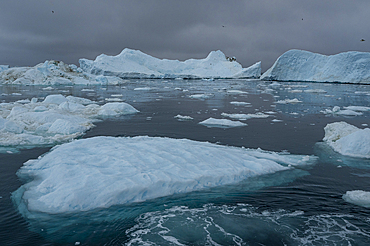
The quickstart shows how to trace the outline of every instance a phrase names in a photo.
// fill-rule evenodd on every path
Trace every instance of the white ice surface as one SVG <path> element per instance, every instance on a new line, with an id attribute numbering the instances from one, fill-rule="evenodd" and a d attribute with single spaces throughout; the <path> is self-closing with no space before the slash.
<path id="1" fill-rule="evenodd" d="M 243 69 L 241 65 L 237 62 L 228 60 L 223 52 L 219 51 L 212 51 L 205 59 L 191 59 L 184 61 L 161 59 L 156 58 L 137 50 L 125 48 L 121 53 L 115 56 L 110 56 L 103 54 L 99 55 L 94 61 L 86 59 L 79 59 L 80 66 L 85 72 L 97 75 L 104 75 L 115 76 L 123 78 L 236 78 L 243 77 L 256 78 L 260 76 L 260 70 L 261 64 L 255 64 L 248 68 Z"/>
<path id="2" fill-rule="evenodd" d="M 351 191 L 347 191 L 346 194 L 344 194 L 342 198 L 346 201 L 353 204 L 364 207 L 369 208 L 370 208 L 370 192 L 359 190 L 355 190 Z"/>
<path id="3" fill-rule="evenodd" d="M 250 177 L 286 170 L 296 165 L 303 165 L 312 164 L 317 158 L 310 156 L 301 156 L 224 146 L 203 142 L 179 139 L 144 137 L 125 138 L 117 137 L 96 137 L 92 138 L 77 140 L 55 147 L 52 151 L 37 159 L 27 161 L 16 174 L 27 182 L 13 193 L 13 197 L 18 205 L 25 204 L 28 211 L 36 211 L 48 213 L 58 213 L 83 211 L 120 204 L 138 202 L 179 193 L 183 193 L 221 185 L 236 183 Z"/>
<path id="4" fill-rule="evenodd" d="M 370 84 L 370 53 L 366 52 L 346 52 L 335 55 L 328 56 L 301 50 L 289 50 L 279 57 L 272 67 L 265 72 L 261 77 L 262 80 L 293 81 L 331 82 L 360 83 Z"/>
<path id="5" fill-rule="evenodd" d="M 290 104 L 295 103 L 299 103 L 303 102 L 301 101 L 296 98 L 292 99 L 289 99 L 279 100 L 274 103 L 281 104 L 287 104 L 291 103 Z"/>
<path id="6" fill-rule="evenodd" d="M 34 98 L 27 103 L 0 103 L 0 146 L 11 146 L 19 148 L 53 144 L 70 140 L 79 136 L 94 126 L 93 122 L 103 118 L 136 113 L 138 111 L 130 105 L 126 103 L 110 103 L 100 106 L 88 99 L 57 94 L 48 96 L 41 102 L 37 102 L 37 98 Z"/>
<path id="7" fill-rule="evenodd" d="M 360 129 L 345 122 L 336 122 L 327 125 L 324 129 L 325 131 L 325 136 L 323 140 L 337 152 L 343 155 L 362 158 L 370 158 L 370 128 Z"/>
<path id="8" fill-rule="evenodd" d="M 216 119 L 211 117 L 201 122 L 199 122 L 199 124 L 212 128 L 212 127 L 225 128 L 229 128 L 246 126 L 247 124 L 244 123 L 239 121 L 234 121 L 226 119 Z"/>
<path id="9" fill-rule="evenodd" d="M 222 116 L 228 117 L 232 119 L 245 120 L 251 119 L 254 118 L 266 118 L 270 116 L 270 115 L 265 114 L 260 112 L 253 114 L 235 114 L 221 113 Z"/>
<path id="10" fill-rule="evenodd" d="M 366 107 L 354 107 L 348 106 L 350 107 L 344 107 L 347 109 L 341 110 L 339 106 L 335 106 L 331 109 L 327 109 L 320 111 L 321 113 L 328 114 L 338 115 L 349 116 L 358 116 L 364 114 L 361 112 L 356 112 L 359 111 L 365 111 L 364 109 L 368 108 Z M 356 110 L 358 111 L 355 111 Z"/>

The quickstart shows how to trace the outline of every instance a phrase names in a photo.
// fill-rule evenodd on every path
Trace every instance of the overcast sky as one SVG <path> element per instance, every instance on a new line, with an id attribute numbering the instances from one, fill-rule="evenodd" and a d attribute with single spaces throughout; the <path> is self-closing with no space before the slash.
<path id="1" fill-rule="evenodd" d="M 191 58 L 204 58 L 211 50 L 221 50 L 228 56 L 235 56 L 244 68 L 262 60 L 263 71 L 269 68 L 280 55 L 290 49 L 301 49 L 328 55 L 346 51 L 370 51 L 370 0 L 213 0 L 134 0 L 130 1 L 116 0 L 0 0 L 0 64 L 15 66 L 33 66 L 46 60 L 60 60 L 78 65 L 78 58 L 94 59 L 99 54 L 117 55 L 125 48 L 137 49 L 155 57 L 162 58 L 183 60 Z"/>

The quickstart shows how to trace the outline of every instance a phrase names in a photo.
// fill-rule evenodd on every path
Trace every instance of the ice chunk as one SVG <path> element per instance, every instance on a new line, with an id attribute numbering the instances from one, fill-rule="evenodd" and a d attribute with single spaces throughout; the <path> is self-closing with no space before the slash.
<path id="1" fill-rule="evenodd" d="M 226 119 L 216 119 L 211 117 L 201 122 L 198 123 L 200 124 L 209 127 L 229 128 L 236 127 L 240 127 L 248 125 L 239 121 L 234 121 Z"/>
<path id="2" fill-rule="evenodd" d="M 354 110 L 349 109 L 341 110 L 339 106 L 334 106 L 333 109 L 327 109 L 320 111 L 321 113 L 328 114 L 338 115 L 349 116 L 358 116 L 363 114 L 364 113 L 354 111 Z"/>
<path id="3" fill-rule="evenodd" d="M 285 104 L 294 103 L 292 104 L 296 103 L 300 103 L 303 101 L 301 101 L 296 98 L 292 99 L 290 99 L 280 100 L 274 103 L 281 104 Z"/>
<path id="4" fill-rule="evenodd" d="M 363 112 L 370 111 L 370 107 L 360 106 L 348 106 L 343 108 L 354 111 L 361 111 Z"/>
<path id="5" fill-rule="evenodd" d="M 366 158 L 370 158 L 370 128 L 360 129 L 345 122 L 336 122 L 327 125 L 324 129 L 325 131 L 325 136 L 323 140 L 337 152 L 344 155 L 355 157 Z"/>
<path id="6" fill-rule="evenodd" d="M 194 120 L 193 119 L 193 118 L 189 116 L 177 115 L 173 117 L 177 119 L 180 121 Z"/>
<path id="7" fill-rule="evenodd" d="M 351 191 L 347 191 L 346 194 L 344 194 L 342 198 L 346 201 L 353 204 L 364 207 L 369 208 L 370 208 L 370 192 L 359 190 L 355 190 Z"/>
<path id="8" fill-rule="evenodd" d="M 21 179 L 28 181 L 12 194 L 19 209 L 26 207 L 29 211 L 49 213 L 58 213 L 88 210 L 115 205 L 138 202 L 179 193 L 183 193 L 222 185 L 236 183 L 251 177 L 286 170 L 293 167 L 288 167 L 292 162 L 302 164 L 312 163 L 312 159 L 302 156 L 284 155 L 280 158 L 277 153 L 217 145 L 209 143 L 182 139 L 143 137 L 126 138 L 118 137 L 95 137 L 93 138 L 77 140 L 57 147 L 47 154 L 35 160 L 30 160 L 23 165 L 17 173 Z"/>
<path id="9" fill-rule="evenodd" d="M 247 102 L 231 101 L 233 102 L 230 102 L 230 104 L 237 106 L 244 106 L 252 104 L 248 102 Z"/>
<path id="10" fill-rule="evenodd" d="M 266 118 L 270 116 L 266 114 L 258 112 L 259 113 L 253 114 L 235 114 L 221 113 L 222 116 L 228 117 L 234 119 L 242 120 L 246 120 L 254 118 Z"/>
<path id="11" fill-rule="evenodd" d="M 70 96 L 66 98 L 62 95 L 48 95 L 42 103 L 35 100 L 27 104 L 11 103 L 2 103 L 0 109 L 0 147 L 4 146 L 21 148 L 38 146 L 39 145 L 50 145 L 70 140 L 79 136 L 94 126 L 93 122 L 98 120 L 102 117 L 113 117 L 139 112 L 134 108 L 126 103 L 108 104 L 100 106 L 87 99 Z"/>
<path id="12" fill-rule="evenodd" d="M 291 81 L 329 82 L 358 83 L 370 84 L 370 53 L 366 52 L 346 52 L 335 55 L 327 56 L 306 51 L 300 50 L 290 50 L 279 57 L 272 67 L 265 72 L 261 77 L 262 80 Z"/>

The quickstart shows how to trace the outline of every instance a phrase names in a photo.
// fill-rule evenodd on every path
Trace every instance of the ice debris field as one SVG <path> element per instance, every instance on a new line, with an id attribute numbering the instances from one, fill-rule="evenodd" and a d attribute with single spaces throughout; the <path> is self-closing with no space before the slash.
<path id="1" fill-rule="evenodd" d="M 246 178 L 290 169 L 296 166 L 313 164 L 317 158 L 312 156 L 295 155 L 224 146 L 204 142 L 200 142 L 184 139 L 177 139 L 154 137 L 96 137 L 87 139 L 76 140 L 56 147 L 50 152 L 38 159 L 26 162 L 17 173 L 20 178 L 29 181 L 12 194 L 20 209 L 25 208 L 29 211 L 38 212 L 57 213 L 83 211 L 120 204 L 139 202 L 159 197 L 198 190 L 242 181 Z"/>

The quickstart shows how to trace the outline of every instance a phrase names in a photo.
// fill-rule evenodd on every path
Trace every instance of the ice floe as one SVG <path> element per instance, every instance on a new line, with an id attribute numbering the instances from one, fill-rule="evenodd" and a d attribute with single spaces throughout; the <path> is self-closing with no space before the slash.
<path id="1" fill-rule="evenodd" d="M 60 94 L 48 95 L 43 101 L 39 102 L 37 98 L 32 98 L 29 102 L 0 103 L 0 146 L 16 147 L 20 148 L 54 144 L 70 140 L 79 136 L 94 126 L 93 122 L 104 118 L 136 113 L 138 111 L 130 105 L 126 103 L 108 103 L 101 106 L 88 99 L 71 96 L 66 97 Z"/>
<path id="2" fill-rule="evenodd" d="M 247 102 L 231 101 L 233 102 L 230 102 L 230 104 L 237 106 L 246 106 L 252 104 L 248 102 Z"/>
<path id="3" fill-rule="evenodd" d="M 292 99 L 289 99 L 279 100 L 274 103 L 281 104 L 290 104 L 299 103 L 303 102 L 301 101 L 296 98 Z"/>
<path id="4" fill-rule="evenodd" d="M 262 80 L 291 81 L 325 82 L 361 83 L 370 84 L 370 53 L 366 52 L 346 52 L 335 55 L 328 56 L 301 50 L 290 50 L 280 56 L 271 68 L 266 71 L 261 77 Z"/>
<path id="5" fill-rule="evenodd" d="M 335 151 L 343 155 L 354 157 L 365 158 L 370 158 L 370 128 L 360 129 L 345 122 L 337 122 L 328 124 L 324 129 L 325 135 L 323 141 L 327 143 Z"/>
<path id="6" fill-rule="evenodd" d="M 226 119 L 216 119 L 211 117 L 201 122 L 199 122 L 199 124 L 212 128 L 214 127 L 219 128 L 229 128 L 246 126 L 247 124 L 244 123 L 239 121 L 234 121 Z"/>
<path id="7" fill-rule="evenodd" d="M 258 113 L 252 114 L 235 114 L 221 113 L 222 116 L 228 117 L 232 119 L 245 120 L 246 120 L 254 118 L 266 118 L 270 116 L 270 115 L 259 112 Z"/>
<path id="8" fill-rule="evenodd" d="M 85 211 L 114 205 L 138 202 L 179 193 L 183 193 L 228 184 L 237 183 L 250 177 L 262 175 L 290 169 L 295 166 L 313 164 L 317 159 L 313 156 L 302 156 L 225 146 L 183 139 L 176 139 L 142 136 L 130 138 L 116 137 L 98 137 L 76 140 L 56 147 L 50 152 L 37 159 L 26 161 L 16 174 L 26 183 L 11 195 L 22 215 L 28 211 L 56 214 L 60 213 Z"/>
<path id="9" fill-rule="evenodd" d="M 180 121 L 194 120 L 192 119 L 195 119 L 190 116 L 177 115 L 173 117 L 177 119 Z"/>
<path id="10" fill-rule="evenodd" d="M 352 191 L 347 191 L 342 197 L 344 200 L 350 203 L 360 206 L 368 208 L 370 208 L 370 192 L 365 191 L 361 190 L 354 190 Z"/>
<path id="11" fill-rule="evenodd" d="M 342 110 L 339 106 L 334 106 L 332 109 L 328 109 L 322 110 L 319 112 L 326 114 L 338 115 L 349 116 L 358 116 L 364 114 L 361 112 L 355 112 L 358 111 L 366 111 L 364 110 L 368 107 L 354 107 L 348 106 L 350 107 L 344 107 L 347 109 Z M 354 111 L 355 110 L 357 111 Z"/>

